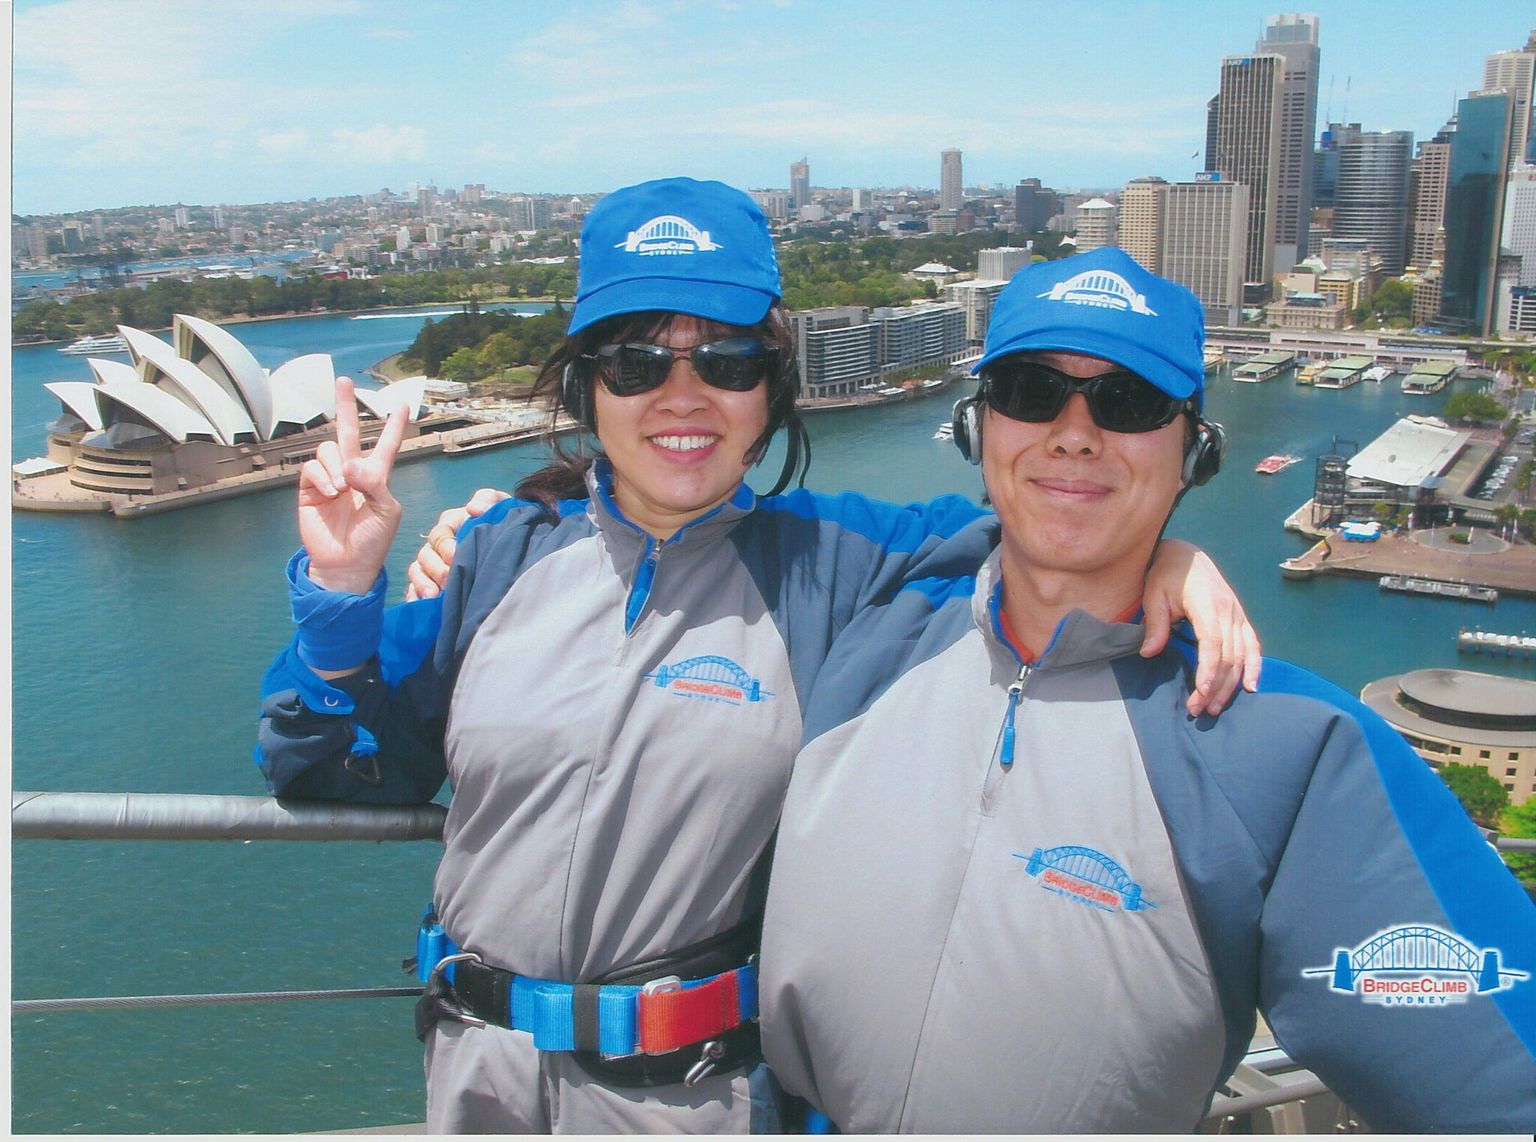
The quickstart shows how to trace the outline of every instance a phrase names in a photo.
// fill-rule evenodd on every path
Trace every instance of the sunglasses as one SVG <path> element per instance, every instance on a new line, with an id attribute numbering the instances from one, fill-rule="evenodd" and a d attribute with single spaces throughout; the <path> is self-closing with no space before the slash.
<path id="1" fill-rule="evenodd" d="M 634 396 L 660 387 L 667 379 L 678 357 L 686 357 L 700 378 L 714 388 L 735 392 L 747 392 L 755 388 L 776 369 L 779 352 L 755 337 L 734 337 L 686 348 L 675 348 L 640 342 L 630 342 L 606 345 L 586 357 L 596 361 L 600 378 L 607 389 L 616 396 Z"/>
<path id="2" fill-rule="evenodd" d="M 987 405 L 1005 417 L 1022 422 L 1047 423 L 1059 416 L 1073 392 L 1083 392 L 1092 420 L 1103 430 L 1119 433 L 1144 433 L 1164 427 L 1174 420 L 1189 402 L 1173 397 L 1132 371 L 1116 370 L 1088 378 L 1075 377 L 1030 359 L 1006 358 L 988 365 L 982 372 L 982 392 Z"/>

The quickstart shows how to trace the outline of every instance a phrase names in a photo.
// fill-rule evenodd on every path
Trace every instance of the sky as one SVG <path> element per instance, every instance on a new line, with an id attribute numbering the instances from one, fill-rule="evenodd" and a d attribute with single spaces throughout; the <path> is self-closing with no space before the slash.
<path id="1" fill-rule="evenodd" d="M 1246 0 L 974 0 L 953 4 L 922 0 L 77 0 L 13 0 L 12 18 L 12 212 L 27 215 L 139 205 L 258 203 L 405 189 L 411 183 L 529 193 L 599 192 L 649 178 L 685 174 L 752 188 L 788 186 L 788 164 L 806 156 L 815 187 L 936 187 L 942 148 L 962 149 L 966 185 L 1009 187 L 1029 176 L 1057 188 L 1112 189 L 1145 174 L 1185 180 L 1202 167 L 1206 103 L 1217 89 L 1221 56 L 1252 51 L 1269 14 L 1300 10 L 1320 16 L 1319 130 L 1329 119 L 1430 137 L 1454 111 L 1455 98 L 1479 87 L 1487 54 L 1525 46 L 1536 12 L 1526 0 L 1323 0 L 1297 9 Z"/>

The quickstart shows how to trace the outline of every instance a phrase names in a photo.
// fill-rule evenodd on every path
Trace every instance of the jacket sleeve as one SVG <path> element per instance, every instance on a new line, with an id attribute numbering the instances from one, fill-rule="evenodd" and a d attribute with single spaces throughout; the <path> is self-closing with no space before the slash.
<path id="1" fill-rule="evenodd" d="M 1322 725 L 1315 763 L 1299 798 L 1274 814 L 1293 813 L 1261 909 L 1260 1005 L 1279 1042 L 1297 1062 L 1312 1070 L 1378 1132 L 1531 1132 L 1536 1125 L 1536 907 L 1434 772 L 1388 724 L 1352 697 L 1306 672 L 1278 664 L 1266 665 L 1265 690 L 1284 689 L 1318 699 Z"/>
<path id="2" fill-rule="evenodd" d="M 273 795 L 292 799 L 415 804 L 431 800 L 445 779 L 442 737 L 451 680 L 443 657 L 432 653 L 442 629 L 443 601 L 439 598 L 403 604 L 386 611 L 383 602 L 387 579 L 383 572 L 367 596 L 323 590 L 307 578 L 308 557 L 302 550 L 289 561 L 287 574 L 298 633 L 265 673 L 255 759 Z M 358 673 L 326 681 L 311 668 L 340 669 L 362 660 L 367 665 Z"/>

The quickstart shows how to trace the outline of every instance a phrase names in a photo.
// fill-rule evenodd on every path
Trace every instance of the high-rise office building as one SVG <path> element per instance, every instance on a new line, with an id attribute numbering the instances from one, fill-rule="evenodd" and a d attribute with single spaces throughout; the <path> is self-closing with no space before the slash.
<path id="1" fill-rule="evenodd" d="M 940 208 L 946 210 L 958 210 L 963 204 L 962 151 L 952 148 L 941 151 Z"/>
<path id="2" fill-rule="evenodd" d="M 1256 45 L 1255 52 L 1281 55 L 1285 62 L 1281 99 L 1279 159 L 1274 201 L 1275 274 L 1284 274 L 1307 253 L 1307 230 L 1310 222 L 1313 148 L 1316 131 L 1316 113 L 1320 57 L 1318 16 L 1308 14 L 1287 14 L 1268 17 L 1263 38 Z"/>
<path id="3" fill-rule="evenodd" d="M 1491 330 L 1497 269 L 1513 99 L 1506 90 L 1470 94 L 1458 102 L 1456 130 L 1452 138 L 1445 218 L 1445 264 L 1442 277 L 1441 324 L 1457 331 L 1485 335 Z"/>
<path id="4" fill-rule="evenodd" d="M 1372 252 L 1380 258 L 1382 273 L 1391 276 L 1400 275 L 1404 267 L 1408 219 L 1409 183 L 1413 144 L 1412 132 L 1402 131 L 1359 132 L 1340 147 L 1332 227 L 1333 238 L 1368 239 Z"/>
<path id="5" fill-rule="evenodd" d="M 1076 249 L 1080 253 L 1116 244 L 1116 223 L 1117 211 L 1115 205 L 1099 196 L 1078 205 L 1076 213 Z"/>
<path id="6" fill-rule="evenodd" d="M 1453 122 L 1440 130 L 1432 140 L 1420 144 L 1410 172 L 1409 240 L 1408 263 L 1423 272 L 1440 256 L 1436 238 L 1444 224 L 1447 181 L 1449 172 L 1451 140 L 1454 129 Z"/>
<path id="7" fill-rule="evenodd" d="M 1147 270 L 1153 273 L 1161 273 L 1161 251 L 1163 196 L 1169 183 L 1161 178 L 1151 176 L 1135 179 L 1123 187 L 1120 194 L 1118 229 L 1118 245 Z"/>
<path id="8" fill-rule="evenodd" d="M 1511 168 L 1521 162 L 1536 161 L 1528 151 L 1533 105 L 1533 87 L 1536 83 L 1536 28 L 1524 49 L 1498 52 L 1486 57 L 1483 81 L 1483 91 L 1505 90 L 1513 99 L 1511 132 L 1506 167 Z"/>
<path id="9" fill-rule="evenodd" d="M 1274 262 L 1275 205 L 1279 174 L 1281 106 L 1285 66 L 1284 58 L 1273 53 L 1226 57 L 1222 60 L 1213 169 L 1222 173 L 1224 181 L 1238 182 L 1249 189 L 1247 233 L 1243 268 L 1245 292 L 1250 303 L 1263 303 L 1270 299 Z"/>
<path id="10" fill-rule="evenodd" d="M 796 210 L 810 203 L 810 178 L 808 160 L 804 157 L 800 161 L 790 164 L 789 173 L 790 182 L 789 191 L 791 209 Z"/>
<path id="11" fill-rule="evenodd" d="M 1040 179 L 1028 178 L 1019 182 L 1015 189 L 1015 214 L 1017 227 L 1027 232 L 1045 232 L 1051 219 L 1061 211 L 1061 198 L 1054 189 L 1042 186 Z"/>
<path id="12" fill-rule="evenodd" d="M 1536 287 L 1536 165 L 1521 163 L 1509 172 L 1505 200 L 1501 247 L 1508 254 L 1520 258 L 1520 264 L 1517 284 L 1522 287 Z"/>
<path id="13" fill-rule="evenodd" d="M 1250 187 L 1218 177 L 1168 185 L 1163 192 L 1161 274 L 1191 289 L 1203 304 L 1207 324 L 1239 325 L 1244 294 Z"/>

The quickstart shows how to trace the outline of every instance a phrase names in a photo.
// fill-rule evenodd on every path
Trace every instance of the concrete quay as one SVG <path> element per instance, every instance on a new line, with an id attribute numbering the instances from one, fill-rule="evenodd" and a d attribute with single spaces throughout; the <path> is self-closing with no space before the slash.
<path id="1" fill-rule="evenodd" d="M 1493 588 L 1503 594 L 1536 597 L 1536 544 L 1511 544 L 1479 530 L 1470 546 L 1450 542 L 1447 528 L 1401 534 L 1385 534 L 1374 542 L 1350 542 L 1331 534 L 1319 539 L 1309 550 L 1280 564 L 1287 578 L 1304 579 L 1323 574 L 1377 578 L 1394 575 Z"/>

